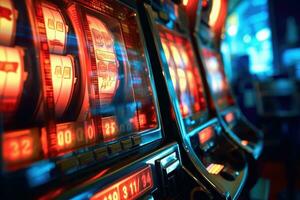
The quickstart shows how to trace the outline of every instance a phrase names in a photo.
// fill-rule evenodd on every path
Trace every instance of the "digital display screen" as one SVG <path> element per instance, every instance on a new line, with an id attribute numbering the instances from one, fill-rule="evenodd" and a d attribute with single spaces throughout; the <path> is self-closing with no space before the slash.
<path id="1" fill-rule="evenodd" d="M 149 166 L 139 171 L 138 171 L 131 175 L 127 177 L 125 177 L 112 185 L 100 191 L 93 195 L 90 199 L 93 200 L 128 200 L 137 199 L 143 195 L 146 191 L 150 190 L 153 186 L 153 180 L 152 176 L 151 167 Z"/>
<path id="2" fill-rule="evenodd" d="M 191 43 L 188 39 L 181 35 L 162 27 L 163 26 L 158 26 L 159 32 L 164 54 L 168 64 L 168 68 L 172 81 L 173 87 L 176 92 L 180 105 L 180 112 L 183 117 L 187 122 L 191 118 L 195 119 L 195 117 L 203 115 L 207 111 L 207 106 L 204 94 L 204 90 L 198 66 L 195 60 Z"/>
<path id="3" fill-rule="evenodd" d="M 217 53 L 209 49 L 203 47 L 202 51 L 205 62 L 205 65 L 208 76 L 210 86 L 217 104 L 221 109 L 225 108 L 232 105 L 234 102 L 232 97 L 230 91 L 229 85 L 227 81 L 223 66 L 221 59 L 220 54 Z"/>
<path id="4" fill-rule="evenodd" d="M 198 135 L 199 141 L 200 144 L 202 145 L 206 143 L 211 140 L 214 136 L 215 135 L 214 132 L 214 128 L 211 126 L 208 127 L 200 131 Z"/>
<path id="5" fill-rule="evenodd" d="M 49 1 L 42 1 L 28 0 L 24 3 L 11 0 L 2 0 L 0 6 L 0 113 L 3 117 L 2 152 L 6 168 L 10 169 L 36 160 L 59 156 L 87 146 L 91 146 L 113 141 L 120 138 L 152 130 L 158 127 L 156 108 L 149 71 L 146 60 L 144 49 L 139 33 L 139 28 L 135 11 L 115 1 L 102 1 L 94 4 L 92 10 L 86 1 L 65 4 L 64 2 L 55 4 Z"/>

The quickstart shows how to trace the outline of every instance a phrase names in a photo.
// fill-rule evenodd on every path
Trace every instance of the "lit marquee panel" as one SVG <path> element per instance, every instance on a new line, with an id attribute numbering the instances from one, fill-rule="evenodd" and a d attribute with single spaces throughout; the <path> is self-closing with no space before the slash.
<path id="1" fill-rule="evenodd" d="M 112 34 L 106 26 L 98 19 L 92 16 L 87 15 L 87 19 L 92 36 L 93 43 L 98 71 L 98 82 L 99 86 L 100 100 L 101 104 L 107 104 L 111 102 L 115 94 L 116 90 L 118 86 L 118 66 L 119 66 L 118 62 L 114 48 L 114 40 Z"/>
<path id="2" fill-rule="evenodd" d="M 0 45 L 11 45 L 14 41 L 16 30 L 16 22 L 18 15 L 18 13 L 14 8 L 12 0 L 1 0 L 0 3 Z"/>
<path id="3" fill-rule="evenodd" d="M 23 89 L 24 82 L 26 79 L 26 74 L 24 70 L 24 61 L 23 63 L 24 52 L 22 48 L 16 47 L 15 48 L 0 46 L 0 112 L 8 113 L 12 113 L 17 109 L 21 96 Z"/>
<path id="4" fill-rule="evenodd" d="M 50 59 L 52 75 L 52 82 L 54 95 L 55 107 L 56 115 L 57 117 L 61 117 L 68 106 L 71 100 L 73 92 L 73 90 L 76 78 L 75 77 L 74 67 L 75 67 L 73 59 L 73 57 L 69 55 L 67 56 L 63 56 L 52 54 L 50 54 Z"/>
<path id="5" fill-rule="evenodd" d="M 51 53 L 58 54 L 62 54 L 65 52 L 66 46 L 66 39 L 68 30 L 68 26 L 67 26 L 63 17 L 60 11 L 54 6 L 49 4 L 43 3 L 42 6 L 42 10 L 44 18 L 46 30 L 47 39 L 50 52 Z"/>

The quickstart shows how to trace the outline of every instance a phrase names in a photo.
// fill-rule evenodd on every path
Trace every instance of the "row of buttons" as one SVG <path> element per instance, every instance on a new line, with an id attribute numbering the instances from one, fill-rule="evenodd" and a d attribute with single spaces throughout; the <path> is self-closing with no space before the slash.
<path id="1" fill-rule="evenodd" d="M 141 141 L 141 137 L 139 136 L 135 136 L 128 139 L 122 141 L 107 145 L 107 146 L 96 148 L 95 150 L 88 152 L 79 154 L 79 155 L 64 159 L 60 160 L 56 162 L 57 167 L 62 171 L 67 171 L 76 167 L 80 165 L 86 165 L 91 163 L 95 161 L 95 160 L 99 160 L 103 159 L 111 154 L 112 155 L 120 152 L 123 150 L 127 150 L 133 147 L 140 145 Z"/>

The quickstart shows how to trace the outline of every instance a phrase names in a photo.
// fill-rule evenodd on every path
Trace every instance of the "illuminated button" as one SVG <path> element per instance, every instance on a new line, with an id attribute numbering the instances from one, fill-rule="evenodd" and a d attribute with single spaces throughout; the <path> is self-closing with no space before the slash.
<path id="1" fill-rule="evenodd" d="M 108 148 L 109 148 L 111 154 L 113 154 L 121 151 L 121 147 L 120 143 L 113 143 L 115 144 L 110 144 Z"/>
<path id="2" fill-rule="evenodd" d="M 126 140 L 121 141 L 122 148 L 125 150 L 130 149 L 133 145 L 132 144 L 132 140 L 130 139 Z"/>
<path id="3" fill-rule="evenodd" d="M 139 136 L 134 136 L 133 138 L 132 136 L 133 145 L 136 146 L 140 145 L 141 143 L 141 137 Z"/>
<path id="4" fill-rule="evenodd" d="M 56 163 L 58 167 L 61 171 L 67 171 L 78 166 L 79 164 L 79 163 L 76 157 L 70 157 L 72 158 L 68 158 L 63 160 L 57 161 L 57 163 Z"/>
<path id="5" fill-rule="evenodd" d="M 108 156 L 108 151 L 106 147 L 101 147 L 94 150 L 94 152 L 95 156 L 97 160 L 103 159 L 103 158 Z"/>
<path id="6" fill-rule="evenodd" d="M 219 174 L 224 167 L 224 165 L 212 163 L 213 164 L 211 164 L 206 168 L 209 173 L 212 174 L 216 175 Z"/>
<path id="7" fill-rule="evenodd" d="M 86 152 L 88 153 L 84 153 L 77 156 L 77 158 L 78 158 L 81 165 L 89 164 L 90 163 L 94 161 L 94 157 L 92 152 Z"/>

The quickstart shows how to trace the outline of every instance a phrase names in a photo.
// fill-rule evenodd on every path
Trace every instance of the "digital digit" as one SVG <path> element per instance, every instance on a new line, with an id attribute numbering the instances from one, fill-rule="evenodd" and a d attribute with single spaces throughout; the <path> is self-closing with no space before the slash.
<path id="1" fill-rule="evenodd" d="M 82 142 L 84 139 L 84 132 L 83 128 L 79 127 L 76 129 L 76 134 L 78 142 Z"/>
<path id="2" fill-rule="evenodd" d="M 59 131 L 57 134 L 58 145 L 60 146 L 64 146 L 64 135 L 63 131 Z"/>
<path id="3" fill-rule="evenodd" d="M 113 200 L 119 200 L 119 197 L 117 192 L 115 190 L 113 193 Z"/>
<path id="4" fill-rule="evenodd" d="M 95 136 L 93 128 L 91 125 L 89 125 L 87 131 L 88 135 L 88 139 L 90 140 L 94 139 Z"/>
<path id="5" fill-rule="evenodd" d="M 126 199 L 128 198 L 127 188 L 125 184 L 122 189 L 123 191 L 123 198 Z"/>
<path id="6" fill-rule="evenodd" d="M 72 140 L 72 135 L 70 130 L 67 130 L 65 133 L 65 143 L 67 144 L 71 144 Z"/>
<path id="7" fill-rule="evenodd" d="M 11 158 L 15 159 L 19 157 L 20 155 L 20 150 L 19 143 L 16 141 L 12 141 L 10 142 L 11 152 Z"/>
<path id="8" fill-rule="evenodd" d="M 26 156 L 27 157 L 31 155 L 32 153 L 32 143 L 30 139 L 28 138 L 21 140 L 22 155 Z"/>

